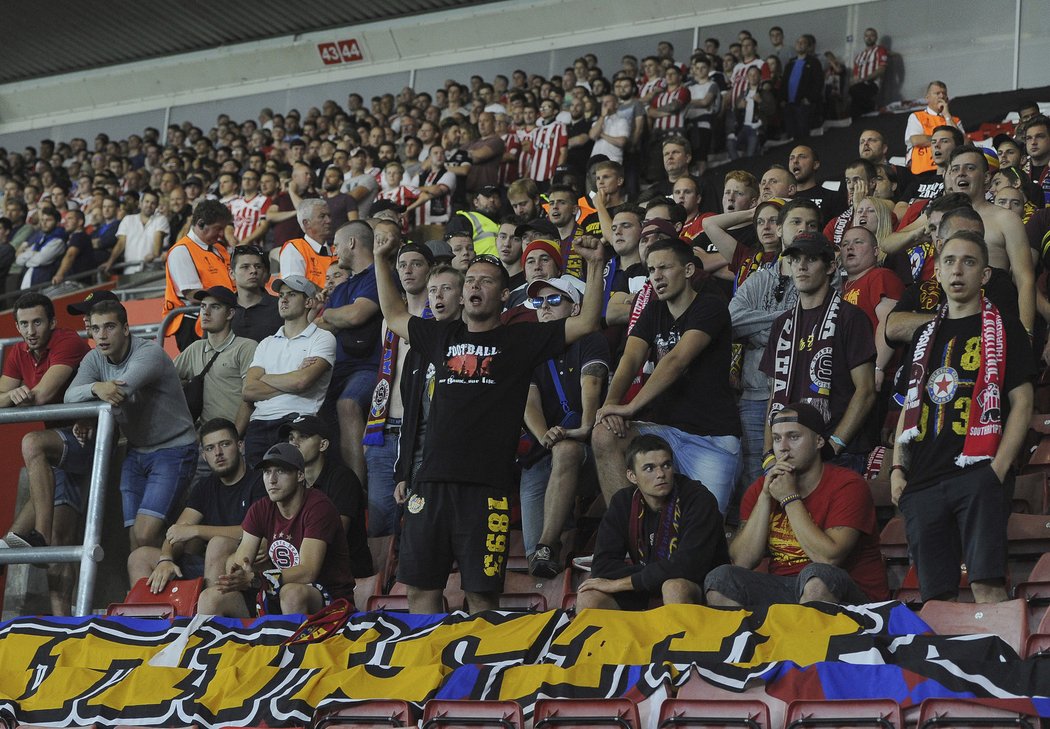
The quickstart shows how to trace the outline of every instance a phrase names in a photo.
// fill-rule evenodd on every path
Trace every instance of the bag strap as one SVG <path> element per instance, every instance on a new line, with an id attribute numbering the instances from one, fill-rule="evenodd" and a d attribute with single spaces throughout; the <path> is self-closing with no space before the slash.
<path id="1" fill-rule="evenodd" d="M 198 376 L 203 379 L 206 375 L 218 357 L 221 353 L 221 351 L 216 351 L 204 368 L 199 374 Z"/>
<path id="2" fill-rule="evenodd" d="M 344 598 L 338 598 L 318 612 L 310 616 L 306 620 L 289 638 L 285 640 L 284 645 L 292 645 L 319 642 L 324 640 L 341 630 L 346 625 L 355 608 Z"/>
<path id="3" fill-rule="evenodd" d="M 553 358 L 547 361 L 552 377 L 554 386 L 562 408 L 565 414 L 569 414 L 571 411 L 562 383 L 560 374 L 556 366 Z"/>

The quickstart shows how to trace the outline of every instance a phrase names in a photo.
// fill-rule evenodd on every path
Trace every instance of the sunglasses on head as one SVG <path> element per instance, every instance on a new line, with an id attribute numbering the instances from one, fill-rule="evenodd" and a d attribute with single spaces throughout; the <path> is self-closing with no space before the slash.
<path id="1" fill-rule="evenodd" d="M 568 299 L 568 295 L 561 293 L 556 293 L 545 296 L 530 297 L 529 300 L 531 306 L 536 309 L 541 308 L 545 303 L 552 307 L 560 306 L 562 302 Z"/>
<path id="2" fill-rule="evenodd" d="M 248 254 L 261 256 L 265 255 L 262 249 L 255 245 L 247 244 L 249 245 L 239 245 L 234 248 L 234 254 L 239 255 Z"/>

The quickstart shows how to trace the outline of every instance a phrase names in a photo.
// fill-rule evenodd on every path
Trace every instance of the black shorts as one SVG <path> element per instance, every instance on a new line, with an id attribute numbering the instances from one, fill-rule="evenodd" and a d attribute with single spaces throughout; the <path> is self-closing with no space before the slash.
<path id="1" fill-rule="evenodd" d="M 414 486 L 406 504 L 397 579 L 408 586 L 427 590 L 444 589 L 454 561 L 458 563 L 464 591 L 476 593 L 502 592 L 509 545 L 510 510 L 507 495 L 504 491 L 482 485 L 444 482 L 423 482 Z"/>
<path id="2" fill-rule="evenodd" d="M 957 475 L 916 491 L 905 490 L 898 505 L 904 516 L 909 549 L 917 568 L 921 599 L 926 600 L 958 594 L 962 561 L 966 564 L 970 582 L 1004 579 L 1006 572 L 1007 542 L 1006 528 L 1011 506 L 1011 484 L 1002 484 L 989 464 L 963 471 Z"/>

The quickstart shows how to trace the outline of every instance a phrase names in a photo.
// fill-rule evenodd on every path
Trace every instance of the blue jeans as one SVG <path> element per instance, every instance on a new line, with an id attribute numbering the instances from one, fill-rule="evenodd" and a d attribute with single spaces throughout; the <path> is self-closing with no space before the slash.
<path id="1" fill-rule="evenodd" d="M 742 429 L 742 437 L 741 441 L 743 465 L 743 482 L 745 488 L 755 481 L 762 473 L 762 464 L 766 417 L 768 406 L 768 400 L 751 400 L 741 399 L 738 406 Z"/>
<path id="2" fill-rule="evenodd" d="M 365 447 L 365 456 L 368 472 L 367 484 L 368 498 L 368 537 L 378 537 L 392 535 L 398 531 L 398 522 L 399 508 L 393 497 L 394 485 L 394 470 L 398 452 L 398 433 L 388 431 L 384 436 L 384 445 L 370 445 Z"/>
<path id="3" fill-rule="evenodd" d="M 717 499 L 720 513 L 725 516 L 741 467 L 741 447 L 740 438 L 733 436 L 702 436 L 690 434 L 670 426 L 637 421 L 631 424 L 642 434 L 651 433 L 661 437 L 670 444 L 676 470 L 687 477 L 701 482 Z"/>
<path id="4" fill-rule="evenodd" d="M 198 449 L 196 443 L 146 452 L 136 449 L 129 449 L 122 468 L 120 487 L 125 527 L 132 526 L 138 513 L 164 520 L 170 516 L 170 511 L 187 487 L 196 467 Z"/>
<path id="5" fill-rule="evenodd" d="M 531 555 L 542 534 L 544 518 L 544 501 L 547 487 L 552 471 L 552 455 L 548 453 L 530 467 L 522 469 L 519 494 L 520 498 L 522 530 L 526 555 Z"/>

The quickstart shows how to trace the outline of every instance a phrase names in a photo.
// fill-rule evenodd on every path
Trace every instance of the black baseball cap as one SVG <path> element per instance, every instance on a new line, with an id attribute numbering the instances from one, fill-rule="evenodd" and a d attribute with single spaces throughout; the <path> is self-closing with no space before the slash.
<path id="1" fill-rule="evenodd" d="M 413 242 L 409 242 L 400 247 L 397 253 L 397 258 L 406 253 L 417 253 L 425 258 L 430 266 L 433 266 L 435 262 L 435 253 L 426 245 Z"/>
<path id="2" fill-rule="evenodd" d="M 260 468 L 264 468 L 270 465 L 275 465 L 282 466 L 296 470 L 301 471 L 305 470 L 305 465 L 303 457 L 298 448 L 287 442 L 277 443 L 267 450 L 260 463 Z"/>
<path id="3" fill-rule="evenodd" d="M 787 405 L 772 417 L 772 424 L 783 421 L 790 422 L 795 421 L 819 435 L 823 435 L 827 425 L 823 415 L 812 405 L 802 402 L 796 402 Z M 786 415 L 783 419 L 780 415 L 786 411 L 793 412 L 795 416 Z"/>
<path id="4" fill-rule="evenodd" d="M 793 254 L 814 255 L 819 255 L 828 261 L 834 260 L 836 252 L 829 240 L 822 233 L 806 231 L 798 234 L 789 246 L 785 247 L 782 253 L 783 256 L 789 256 Z"/>
<path id="5" fill-rule="evenodd" d="M 110 290 L 102 290 L 92 291 L 80 302 L 67 305 L 67 312 L 72 315 L 84 315 L 88 314 L 93 306 L 100 301 L 120 301 L 119 297 Z"/>
<path id="6" fill-rule="evenodd" d="M 195 293 L 193 298 L 198 301 L 203 301 L 205 297 L 210 297 L 214 298 L 224 305 L 231 307 L 238 307 L 238 300 L 236 295 L 230 288 L 223 286 L 214 286 L 207 289 L 201 290 Z"/>
<path id="7" fill-rule="evenodd" d="M 281 425 L 278 431 L 279 438 L 286 441 L 293 429 L 307 436 L 319 435 L 323 438 L 331 440 L 331 434 L 330 429 L 327 423 L 316 415 L 297 415 L 294 419 Z"/>
<path id="8" fill-rule="evenodd" d="M 515 237 L 521 237 L 525 232 L 534 231 L 541 233 L 543 238 L 555 241 L 561 240 L 561 236 L 557 226 L 550 221 L 544 218 L 536 218 L 516 227 L 515 232 Z"/>

